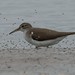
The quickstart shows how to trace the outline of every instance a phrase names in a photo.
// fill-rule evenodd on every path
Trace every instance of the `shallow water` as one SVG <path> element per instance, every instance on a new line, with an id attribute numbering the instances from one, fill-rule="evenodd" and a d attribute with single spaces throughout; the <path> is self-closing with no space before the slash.
<path id="1" fill-rule="evenodd" d="M 35 27 L 42 27 L 50 29 L 54 29 L 60 31 L 75 31 L 75 0 L 5 0 L 0 0 L 0 75 L 26 75 L 24 74 L 29 75 L 75 75 L 75 48 L 73 49 L 69 49 L 66 47 L 75 47 L 75 36 L 73 35 L 68 37 L 63 40 L 58 44 L 52 47 L 59 47 L 58 49 L 54 48 L 45 50 L 45 48 L 38 50 L 31 49 L 32 48 L 35 46 L 30 45 L 24 40 L 23 35 L 21 32 L 17 32 L 11 35 L 9 35 L 9 31 L 10 32 L 16 28 L 22 23 L 24 22 L 28 22 L 32 24 Z M 60 47 L 64 48 L 65 47 L 68 49 L 61 49 Z M 25 48 L 30 48 L 30 49 L 25 49 Z M 24 49 L 26 50 L 20 50 L 23 49 Z M 38 58 L 39 60 L 36 59 Z M 25 71 L 26 73 L 23 72 Z M 11 49 L 8 49 L 9 48 Z M 4 50 L 1 50 L 2 49 Z"/>
<path id="2" fill-rule="evenodd" d="M 4 0 L 0 1 L 0 45 L 1 43 L 0 48 L 4 49 L 3 48 L 7 49 L 5 48 L 30 48 L 30 47 L 26 41 L 24 39 L 21 32 L 14 33 L 13 35 L 9 35 L 7 34 L 16 28 L 22 23 L 24 22 L 28 22 L 32 24 L 35 27 L 42 27 L 46 28 L 53 29 L 60 31 L 75 31 L 75 1 L 73 0 L 46 0 L 47 1 L 41 0 L 24 0 L 26 1 L 22 0 L 9 0 L 7 1 Z M 75 36 L 71 36 L 67 38 L 68 42 L 67 44 L 63 43 L 58 43 L 62 46 L 60 47 L 74 47 L 75 44 L 74 43 L 75 37 L 74 39 Z M 57 44 L 55 47 L 59 47 Z M 65 39 L 63 40 L 67 42 Z M 14 43 L 11 43 L 12 42 Z"/>

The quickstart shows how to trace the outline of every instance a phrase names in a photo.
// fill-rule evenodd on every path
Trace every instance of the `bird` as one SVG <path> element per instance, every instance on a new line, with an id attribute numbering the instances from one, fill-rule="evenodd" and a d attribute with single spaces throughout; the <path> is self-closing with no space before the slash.
<path id="1" fill-rule="evenodd" d="M 50 29 L 44 28 L 40 28 L 34 27 L 29 23 L 23 22 L 25 23 L 20 24 L 20 26 L 14 30 L 9 33 L 9 35 L 13 33 L 18 31 L 22 31 L 24 35 L 25 40 L 29 43 L 35 46 L 35 48 L 44 47 L 49 47 L 49 46 L 57 44 L 62 40 L 69 35 L 71 35 L 75 34 L 75 32 L 63 32 Z"/>

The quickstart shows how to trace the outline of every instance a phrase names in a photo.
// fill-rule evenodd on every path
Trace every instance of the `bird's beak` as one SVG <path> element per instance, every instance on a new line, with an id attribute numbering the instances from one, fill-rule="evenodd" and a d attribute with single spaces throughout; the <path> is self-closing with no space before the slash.
<path id="1" fill-rule="evenodd" d="M 20 28 L 18 28 L 13 31 L 9 33 L 9 35 L 20 30 Z"/>

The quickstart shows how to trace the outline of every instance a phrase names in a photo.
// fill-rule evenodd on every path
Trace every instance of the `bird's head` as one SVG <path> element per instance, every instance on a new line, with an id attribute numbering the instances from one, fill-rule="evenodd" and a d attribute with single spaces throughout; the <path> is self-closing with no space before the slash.
<path id="1" fill-rule="evenodd" d="M 27 23 L 22 23 L 18 28 L 9 33 L 10 34 L 11 34 L 18 31 L 22 31 L 23 32 L 27 29 L 32 28 L 31 24 Z"/>

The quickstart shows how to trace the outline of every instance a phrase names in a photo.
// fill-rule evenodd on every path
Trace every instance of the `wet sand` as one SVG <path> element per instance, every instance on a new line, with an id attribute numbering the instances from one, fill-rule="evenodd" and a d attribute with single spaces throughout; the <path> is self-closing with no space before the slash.
<path id="1" fill-rule="evenodd" d="M 34 49 L 24 49 L 26 50 L 20 49 L 15 49 L 11 50 L 13 49 L 9 50 L 11 49 L 5 50 L 0 50 L 0 75 L 11 75 L 9 74 L 14 75 L 74 75 L 75 73 L 75 49 L 73 48 L 69 49 L 71 48 L 62 49 L 64 48 L 42 48 L 38 50 Z"/>

